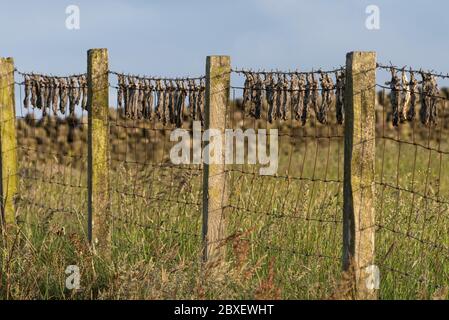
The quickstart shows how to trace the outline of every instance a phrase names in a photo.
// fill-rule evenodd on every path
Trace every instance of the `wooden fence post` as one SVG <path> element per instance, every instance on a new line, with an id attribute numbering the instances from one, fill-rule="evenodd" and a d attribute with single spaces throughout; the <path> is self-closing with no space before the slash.
<path id="1" fill-rule="evenodd" d="M 0 186 L 1 206 L 1 222 L 7 227 L 15 222 L 15 210 L 14 199 L 17 193 L 18 184 L 17 175 L 17 146 L 15 120 L 15 100 L 14 91 L 15 87 L 14 78 L 14 62 L 13 58 L 0 58 L 0 147 L 1 155 L 0 162 L 1 168 L 0 173 L 1 182 Z"/>
<path id="2" fill-rule="evenodd" d="M 229 56 L 208 56 L 206 62 L 206 81 L 205 130 L 212 129 L 219 130 L 221 137 L 215 137 L 211 139 L 221 139 L 221 157 L 218 157 L 214 154 L 215 159 L 221 158 L 219 163 L 204 163 L 203 174 L 203 238 L 204 250 L 203 255 L 204 261 L 211 265 L 220 264 L 224 259 L 226 249 L 223 242 L 225 236 L 226 224 L 224 213 L 228 198 L 228 192 L 226 187 L 225 158 L 225 139 L 226 113 L 230 92 L 230 73 L 231 69 Z"/>
<path id="3" fill-rule="evenodd" d="M 110 248 L 111 236 L 110 227 L 111 222 L 110 209 L 109 184 L 109 161 L 110 157 L 109 148 L 109 124 L 108 120 L 109 110 L 109 100 L 108 53 L 107 49 L 92 49 L 88 51 L 88 99 L 89 103 L 88 108 L 88 235 L 89 241 L 96 252 L 106 256 L 110 255 Z"/>
<path id="4" fill-rule="evenodd" d="M 343 270 L 352 272 L 354 279 L 355 299 L 376 299 L 377 292 L 372 286 L 372 281 L 375 276 L 373 268 L 374 264 L 375 216 L 374 200 L 375 196 L 375 112 L 376 56 L 375 52 L 349 52 L 346 57 L 345 113 L 344 164 L 344 201 L 343 224 Z"/>

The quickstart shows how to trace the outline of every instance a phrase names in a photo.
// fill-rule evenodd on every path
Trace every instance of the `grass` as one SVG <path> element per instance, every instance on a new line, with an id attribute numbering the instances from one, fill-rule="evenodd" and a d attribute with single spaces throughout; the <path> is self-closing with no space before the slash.
<path id="1" fill-rule="evenodd" d="M 113 244 L 111 260 L 92 254 L 86 242 L 86 172 L 76 163 L 60 164 L 59 158 L 37 159 L 29 149 L 20 148 L 20 196 L 17 201 L 18 226 L 2 237 L 0 260 L 0 299 L 7 299 L 320 299 L 351 298 L 345 276 L 341 271 L 343 142 L 341 138 L 326 138 L 330 132 L 316 127 L 314 133 L 323 139 L 304 138 L 307 132 L 301 129 L 283 132 L 296 134 L 295 139 L 283 134 L 280 140 L 280 165 L 277 177 L 260 177 L 253 166 L 235 166 L 227 169 L 231 205 L 225 210 L 228 218 L 227 261 L 218 274 L 201 264 L 201 171 L 196 167 L 161 166 L 164 158 L 137 163 L 112 155 L 111 186 L 111 214 L 113 222 Z M 448 298 L 449 260 L 449 219 L 447 202 L 449 198 L 448 158 L 449 143 L 440 137 L 445 128 L 415 131 L 407 124 L 400 129 L 377 130 L 376 154 L 376 262 L 381 272 L 380 299 L 425 299 Z M 77 265 L 81 272 L 81 290 L 67 290 L 65 269 L 70 265 Z M 398 143 L 388 138 L 405 140 L 410 144 Z M 335 132 L 341 135 L 342 129 L 334 128 Z M 166 142 L 164 146 L 166 152 L 171 145 Z M 80 157 L 77 161 L 85 161 L 85 154 Z"/>

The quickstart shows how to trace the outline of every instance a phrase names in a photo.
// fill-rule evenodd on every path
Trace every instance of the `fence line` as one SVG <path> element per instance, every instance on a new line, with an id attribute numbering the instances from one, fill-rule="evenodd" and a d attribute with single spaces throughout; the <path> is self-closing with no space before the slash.
<path id="1" fill-rule="evenodd" d="M 99 254 L 110 255 L 114 230 L 120 234 L 118 223 L 129 224 L 161 237 L 161 232 L 179 236 L 189 245 L 201 248 L 204 260 L 213 266 L 229 259 L 227 244 L 243 240 L 262 250 L 279 252 L 280 268 L 289 267 L 281 263 L 290 255 L 299 255 L 306 268 L 324 264 L 327 268 L 326 281 L 340 268 L 351 276 L 355 299 L 377 298 L 375 266 L 380 267 L 385 277 L 407 277 L 427 282 L 403 267 L 410 265 L 408 261 L 391 260 L 397 253 L 396 247 L 406 245 L 400 237 L 413 241 L 441 257 L 449 245 L 436 237 L 446 219 L 445 183 L 442 175 L 449 152 L 441 146 L 447 123 L 440 120 L 445 114 L 446 98 L 439 92 L 435 78 L 446 80 L 446 75 L 376 64 L 374 52 L 354 52 L 347 55 L 346 67 L 328 71 L 293 72 L 237 70 L 231 68 L 229 57 L 208 56 L 205 77 L 166 78 L 129 75 L 108 70 L 107 51 L 101 48 L 88 51 L 88 73 L 66 77 L 18 72 L 9 60 L 1 59 L 0 91 L 2 164 L 2 216 L 8 224 L 15 220 L 14 198 L 18 206 L 31 207 L 44 215 L 39 223 L 46 224 L 58 213 L 69 215 L 87 227 L 86 236 Z M 238 165 L 171 165 L 166 154 L 174 143 L 166 141 L 170 131 L 180 126 L 193 135 L 193 120 L 202 121 L 201 133 L 210 128 L 279 129 L 279 139 L 288 146 L 282 151 L 287 156 L 276 176 L 259 176 L 258 166 Z M 73 141 L 87 144 L 87 157 L 82 144 L 74 154 L 44 149 L 45 141 L 36 149 L 25 144 L 29 136 L 21 131 L 24 122 L 34 139 L 43 139 L 51 120 L 60 131 L 66 128 Z M 43 117 L 21 115 L 16 122 L 17 130 L 5 116 L 5 111 L 15 111 L 14 84 L 24 88 L 25 95 L 20 97 L 21 106 Z M 49 186 L 58 199 L 37 201 L 33 183 Z M 392 78 L 386 85 L 376 83 L 376 71 L 390 70 Z M 66 120 L 52 120 L 46 110 L 53 106 L 53 114 L 65 115 L 67 103 L 71 106 Z M 393 144 L 397 145 L 397 164 L 391 165 L 386 159 Z M 109 89 L 117 92 L 117 109 L 109 110 Z M 232 86 L 230 78 L 232 73 L 245 78 L 245 86 Z M 404 153 L 413 156 L 411 170 L 406 171 L 401 162 Z M 312 272 L 311 280 L 301 280 L 300 288 L 323 276 Z M 414 122 L 419 99 L 421 124 Z M 88 123 L 76 119 L 80 112 L 88 115 Z M 135 211 L 143 209 L 153 218 L 138 216 Z M 14 82 L 14 71 L 25 78 L 23 82 Z M 427 168 L 421 173 L 417 163 L 425 160 Z M 421 74 L 421 81 L 413 82 L 412 73 Z M 109 84 L 109 74 L 117 78 L 117 85 Z M 430 219 L 435 220 L 436 231 L 429 230 Z M 54 166 L 40 162 L 55 157 Z M 19 178 L 21 182 L 17 192 L 12 181 Z M 87 167 L 87 174 L 77 170 L 76 166 Z M 17 173 L 10 173 L 13 166 L 21 168 Z M 17 161 L 14 152 L 27 161 Z M 408 215 L 404 217 L 400 214 L 402 206 Z M 83 102 L 87 85 L 87 105 Z M 419 150 L 427 153 L 427 158 L 420 156 Z M 437 214 L 425 212 L 435 207 Z M 376 88 L 382 91 L 376 100 Z M 444 261 L 434 269 L 444 268 Z M 406 196 L 411 202 L 401 203 Z M 234 251 L 235 259 L 242 253 Z M 421 260 L 426 254 L 420 250 Z M 188 223 L 176 217 L 185 217 Z"/>

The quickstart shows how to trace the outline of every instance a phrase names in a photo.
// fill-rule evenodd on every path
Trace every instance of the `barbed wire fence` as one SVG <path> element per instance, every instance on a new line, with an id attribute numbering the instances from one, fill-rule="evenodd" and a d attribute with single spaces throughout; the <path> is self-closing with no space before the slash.
<path id="1" fill-rule="evenodd" d="M 115 223 L 117 234 L 116 241 L 121 241 L 120 231 L 121 227 L 131 224 L 142 230 L 147 236 L 168 245 L 179 244 L 182 252 L 191 259 L 196 259 L 188 254 L 197 254 L 201 247 L 201 204 L 202 190 L 201 186 L 202 164 L 173 164 L 170 160 L 170 150 L 176 142 L 170 141 L 170 133 L 177 128 L 182 128 L 192 136 L 192 120 L 200 120 L 204 111 L 204 77 L 190 78 L 160 78 L 125 74 L 111 71 L 112 78 L 110 87 L 117 99 L 114 108 L 110 110 L 114 114 L 110 119 L 109 128 L 111 136 L 111 164 L 117 174 L 112 177 L 111 190 L 112 204 L 111 217 Z M 199 248 L 192 252 L 189 248 Z M 189 100 L 189 109 L 185 102 Z"/>
<path id="2" fill-rule="evenodd" d="M 305 297 L 330 296 L 332 289 L 323 285 L 333 282 L 341 267 L 341 248 L 334 245 L 341 242 L 342 215 L 343 129 L 341 125 L 341 109 L 334 106 L 341 101 L 340 91 L 336 92 L 337 79 L 341 80 L 342 68 L 332 71 L 294 72 L 234 70 L 235 75 L 245 78 L 243 87 L 231 86 L 233 104 L 230 113 L 230 128 L 279 130 L 279 165 L 276 176 L 260 175 L 261 165 L 232 165 L 227 171 L 230 183 L 229 215 L 232 222 L 232 233 L 242 233 L 257 257 L 266 256 L 268 261 L 273 260 L 275 270 L 284 276 L 278 286 L 283 287 L 292 283 L 305 292 Z M 293 265 L 298 266 L 292 270 Z"/>
<path id="3" fill-rule="evenodd" d="M 444 173 L 447 169 L 449 152 L 447 141 L 448 127 L 447 90 L 439 91 L 438 84 L 448 79 L 446 75 L 403 67 L 399 68 L 385 65 L 378 65 L 379 72 L 390 72 L 391 80 L 386 83 L 377 83 L 379 104 L 377 109 L 378 115 L 376 135 L 377 148 L 376 167 L 376 245 L 377 263 L 382 271 L 383 278 L 393 285 L 392 291 L 397 295 L 404 294 L 403 289 L 407 288 L 409 294 L 426 299 L 443 295 L 447 285 L 448 245 L 447 237 L 448 207 L 448 178 Z"/>
<path id="4" fill-rule="evenodd" d="M 353 292 L 362 290 L 359 285 L 375 284 L 370 289 L 376 296 L 376 273 L 348 272 L 350 286 L 341 284 L 342 257 L 347 254 L 367 256 L 373 261 L 356 267 L 362 271 L 373 265 L 380 270 L 380 297 L 422 296 L 427 299 L 444 288 L 448 274 L 448 179 L 444 176 L 449 152 L 445 136 L 448 130 L 446 104 L 448 94 L 438 89 L 437 82 L 447 80 L 447 75 L 378 64 L 374 68 L 360 73 L 390 72 L 390 82 L 362 87 L 377 97 L 371 102 L 369 94 L 361 94 L 362 105 L 373 109 L 375 136 L 374 179 L 367 185 L 354 183 L 350 201 L 360 200 L 358 210 L 353 210 L 355 225 L 346 225 L 344 219 L 349 197 L 344 196 L 345 172 L 345 140 L 348 134 L 347 108 L 358 108 L 357 102 L 348 102 L 348 85 L 356 92 L 356 70 L 346 67 L 328 71 L 292 72 L 233 69 L 228 70 L 232 82 L 244 82 L 243 87 L 228 83 L 229 91 L 213 91 L 211 76 L 169 78 L 135 75 L 108 70 L 108 91 L 117 99 L 109 102 L 107 127 L 110 157 L 107 167 L 109 171 L 108 206 L 104 213 L 111 224 L 113 248 L 128 248 L 139 235 L 165 244 L 165 248 L 178 247 L 180 256 L 189 261 L 200 261 L 209 242 L 225 249 L 226 259 L 236 266 L 264 264 L 279 273 L 277 287 L 291 286 L 305 298 L 328 297 L 367 297 Z M 64 77 L 13 71 L 23 79 L 19 83 L 12 78 L 19 94 L 16 112 L 18 183 L 15 205 L 16 222 L 34 231 L 74 234 L 81 232 L 87 239 L 89 210 L 88 125 L 89 94 L 87 73 Z M 217 226 L 210 225 L 204 203 L 212 197 L 202 163 L 172 164 L 169 154 L 177 141 L 171 141 L 170 135 L 176 127 L 184 129 L 191 138 L 194 134 L 194 122 L 199 123 L 201 135 L 209 128 L 211 117 L 206 110 L 215 95 L 226 96 L 224 129 L 261 130 L 278 129 L 279 161 L 277 175 L 261 175 L 259 170 L 265 165 L 242 163 L 223 166 L 223 177 L 219 205 L 226 224 Z M 364 226 L 359 220 L 371 207 L 366 192 L 371 186 L 375 193 L 373 208 L 374 226 Z M 351 249 L 346 248 L 343 230 L 348 234 L 354 231 Z M 371 252 L 364 252 L 364 246 L 376 236 Z M 151 242 L 138 249 L 153 250 Z M 363 180 L 370 175 L 362 171 L 359 176 Z M 363 139 L 358 142 L 369 149 L 369 144 Z M 359 155 L 366 156 L 368 151 L 362 147 Z M 218 231 L 212 240 L 207 233 Z M 2 72 L 2 91 L 6 83 Z M 370 126 L 369 120 L 359 126 Z M 8 215 L 4 204 L 3 217 Z M 2 99 L 2 111 L 7 103 Z M 245 158 L 251 152 L 245 148 Z"/>
<path id="5" fill-rule="evenodd" d="M 87 204 L 87 86 L 86 74 L 61 77 L 16 71 L 23 81 L 16 82 L 18 97 L 18 106 L 16 110 L 16 117 L 18 169 L 19 186 L 15 200 L 17 207 L 17 222 L 26 226 L 28 230 L 35 230 L 41 233 L 72 234 L 82 232 L 86 238 Z"/>

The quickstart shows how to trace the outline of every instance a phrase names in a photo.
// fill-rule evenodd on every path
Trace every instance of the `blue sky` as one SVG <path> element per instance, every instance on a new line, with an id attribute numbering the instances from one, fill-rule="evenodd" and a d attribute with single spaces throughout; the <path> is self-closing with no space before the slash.
<path id="1" fill-rule="evenodd" d="M 17 68 L 23 71 L 32 71 L 57 74 L 64 74 L 84 72 L 86 68 L 86 49 L 104 46 L 109 49 L 111 70 L 165 76 L 199 75 L 204 73 L 205 57 L 210 54 L 231 54 L 233 67 L 295 69 L 330 68 L 344 64 L 346 52 L 354 50 L 374 50 L 378 52 L 378 60 L 385 63 L 391 61 L 396 64 L 427 68 L 445 72 L 449 71 L 449 43 L 447 34 L 449 23 L 446 16 L 449 11 L 449 2 L 441 0 L 424 1 L 336 0 L 295 1 L 291 0 L 192 1 L 132 1 L 110 0 L 8 1 L 0 0 L 0 56 L 14 56 Z M 79 5 L 81 28 L 75 32 L 65 28 L 65 8 L 70 4 Z M 372 4 L 380 7 L 380 30 L 371 31 L 365 28 L 366 6 Z"/>

